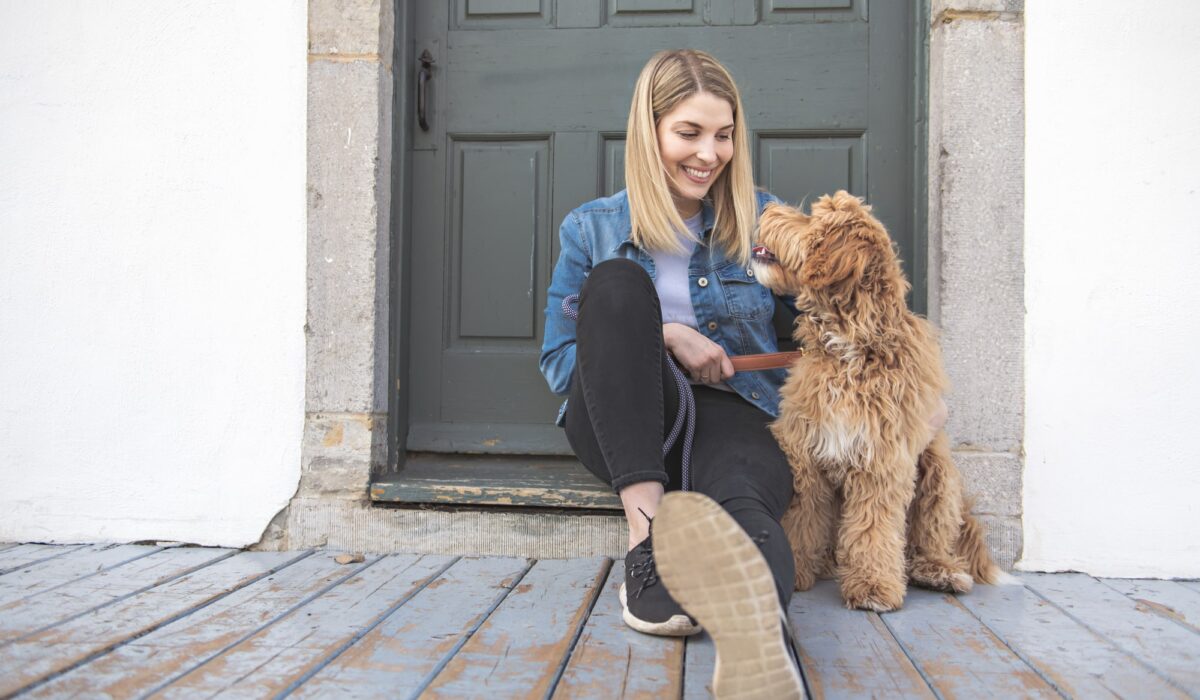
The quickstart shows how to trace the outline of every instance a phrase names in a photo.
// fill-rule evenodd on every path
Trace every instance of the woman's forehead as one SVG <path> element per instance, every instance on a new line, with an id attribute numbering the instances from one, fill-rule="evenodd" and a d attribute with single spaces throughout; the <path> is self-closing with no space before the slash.
<path id="1" fill-rule="evenodd" d="M 672 110 L 662 117 L 662 123 L 669 124 L 685 123 L 702 129 L 719 129 L 730 128 L 734 126 L 734 119 L 732 106 L 726 101 L 707 92 L 699 92 L 683 100 Z"/>

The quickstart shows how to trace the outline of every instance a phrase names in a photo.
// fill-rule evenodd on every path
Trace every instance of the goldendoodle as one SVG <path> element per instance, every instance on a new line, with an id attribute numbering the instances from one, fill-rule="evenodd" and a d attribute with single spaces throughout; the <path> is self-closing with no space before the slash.
<path id="1" fill-rule="evenodd" d="M 805 351 L 792 365 L 781 395 L 780 417 L 771 427 L 791 463 L 796 493 L 783 520 L 795 558 L 797 589 L 808 590 L 818 576 L 836 574 L 846 606 L 884 612 L 901 607 L 908 579 L 921 586 L 949 592 L 968 592 L 975 580 L 992 583 L 1001 575 L 989 556 L 980 524 L 970 516 L 961 477 L 953 462 L 945 431 L 932 432 L 928 418 L 938 412 L 947 383 L 934 326 L 906 309 L 905 296 L 909 286 L 885 228 L 859 199 L 842 190 L 813 203 L 810 215 L 783 205 L 770 205 L 762 216 L 753 265 L 758 280 L 777 293 L 795 296 L 799 310 L 793 337 Z"/>

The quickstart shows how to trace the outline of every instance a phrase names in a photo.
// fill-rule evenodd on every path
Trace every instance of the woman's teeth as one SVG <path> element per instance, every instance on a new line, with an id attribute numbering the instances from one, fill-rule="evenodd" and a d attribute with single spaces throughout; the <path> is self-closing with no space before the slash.
<path id="1" fill-rule="evenodd" d="M 713 170 L 700 170 L 684 166 L 683 165 L 683 170 L 692 177 L 699 180 L 706 180 L 711 174 Z"/>

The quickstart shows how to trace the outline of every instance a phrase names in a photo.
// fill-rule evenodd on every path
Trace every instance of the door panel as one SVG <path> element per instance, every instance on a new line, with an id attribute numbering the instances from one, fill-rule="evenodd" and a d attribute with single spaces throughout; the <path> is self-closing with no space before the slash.
<path id="1" fill-rule="evenodd" d="M 541 317 L 541 309 L 534 309 L 536 252 L 546 246 L 546 227 L 542 224 L 549 218 L 548 177 L 550 147 L 548 137 L 534 140 L 490 141 L 453 140 L 450 154 L 455 166 L 451 204 L 452 278 L 449 285 L 457 318 L 449 324 L 451 332 L 445 341 L 450 349 L 477 348 L 479 343 L 504 347 L 509 339 L 530 340 L 535 337 L 535 317 Z"/>
<path id="2" fill-rule="evenodd" d="M 624 129 L 636 74 L 652 54 L 661 48 L 694 47 L 711 52 L 730 68 L 743 94 L 758 184 L 796 204 L 841 187 L 868 197 L 897 239 L 905 260 L 915 259 L 909 230 L 912 133 L 910 112 L 909 3 L 876 3 L 868 20 L 866 0 L 459 0 L 418 4 L 412 55 L 429 50 L 435 61 L 427 108 L 429 131 L 413 131 L 411 363 L 408 380 L 410 412 L 408 450 L 521 454 L 571 454 L 562 432 L 551 423 L 561 399 L 550 394 L 538 370 L 546 289 L 558 253 L 557 226 L 574 206 L 623 188 Z"/>

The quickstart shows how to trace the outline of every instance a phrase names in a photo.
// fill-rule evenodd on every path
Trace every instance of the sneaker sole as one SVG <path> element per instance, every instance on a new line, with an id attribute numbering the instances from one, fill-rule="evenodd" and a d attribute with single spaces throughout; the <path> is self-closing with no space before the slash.
<path id="1" fill-rule="evenodd" d="M 700 632 L 702 628 L 694 623 L 685 615 L 674 615 L 666 621 L 657 623 L 642 620 L 633 615 L 628 608 L 626 586 L 623 582 L 618 593 L 623 612 L 623 620 L 630 627 L 640 632 L 653 635 L 679 637 L 692 635 Z"/>
<path id="2" fill-rule="evenodd" d="M 675 600 L 707 630 L 714 642 L 717 657 L 711 690 L 718 699 L 760 700 L 805 698 L 804 684 L 785 645 L 780 623 L 788 624 L 781 611 L 772 574 L 759 549 L 737 523 L 714 500 L 694 492 L 675 492 L 667 494 L 659 505 L 652 534 L 658 574 Z"/>

